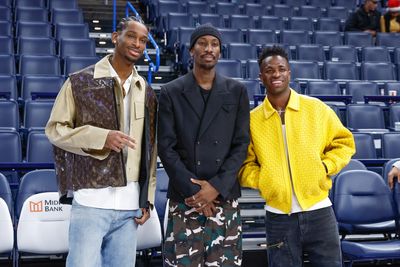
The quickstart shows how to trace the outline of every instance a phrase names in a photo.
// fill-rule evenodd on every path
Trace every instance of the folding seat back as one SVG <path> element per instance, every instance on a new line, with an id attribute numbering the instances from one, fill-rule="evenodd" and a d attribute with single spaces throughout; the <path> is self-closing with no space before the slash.
<path id="1" fill-rule="evenodd" d="M 257 79 L 259 78 L 259 74 L 260 72 L 259 67 L 258 60 L 247 60 L 246 63 L 246 77 L 250 79 Z"/>
<path id="2" fill-rule="evenodd" d="M 14 232 L 12 218 L 12 196 L 10 188 L 7 180 L 5 176 L 0 173 L 0 228 L 2 232 L 2 237 L 0 240 L 0 253 L 9 253 L 13 250 L 14 240 Z"/>
<path id="3" fill-rule="evenodd" d="M 228 58 L 231 59 L 247 60 L 248 59 L 256 59 L 257 57 L 257 47 L 251 44 L 247 43 L 231 43 L 227 45 L 228 51 Z"/>
<path id="4" fill-rule="evenodd" d="M 230 28 L 235 29 L 244 29 L 255 28 L 255 22 L 252 16 L 246 15 L 230 15 L 229 18 L 229 22 Z"/>
<path id="5" fill-rule="evenodd" d="M 385 129 L 385 123 L 384 119 L 383 112 L 380 106 L 367 104 L 349 104 L 346 111 L 347 119 L 347 127 L 357 130 L 362 129 Z"/>
<path id="6" fill-rule="evenodd" d="M 332 0 L 309 0 L 309 4 L 312 6 L 320 7 L 324 8 L 328 8 L 332 6 Z"/>
<path id="7" fill-rule="evenodd" d="M 32 94 L 39 93 L 49 93 L 55 95 L 59 92 L 64 82 L 64 76 L 41 76 L 31 75 L 27 75 L 22 78 L 21 92 L 22 90 L 22 96 L 24 100 L 28 100 L 32 99 Z"/>
<path id="8" fill-rule="evenodd" d="M 281 32 L 280 39 L 280 43 L 295 46 L 295 45 L 304 44 L 308 44 L 310 43 L 310 39 L 307 31 L 297 30 L 282 30 Z"/>
<path id="9" fill-rule="evenodd" d="M 96 57 L 69 57 L 69 56 L 65 58 L 64 67 L 64 72 L 65 76 L 67 76 L 77 71 L 85 68 L 91 65 L 96 64 L 99 59 Z"/>
<path id="10" fill-rule="evenodd" d="M 54 170 L 36 170 L 28 173 L 22 177 L 16 201 L 16 214 L 18 219 L 17 236 L 17 244 L 19 253 L 52 254 L 60 254 L 68 252 L 68 237 L 71 205 L 60 205 L 57 182 Z"/>
<path id="11" fill-rule="evenodd" d="M 342 45 L 343 43 L 342 37 L 341 36 L 339 32 L 335 31 L 315 31 L 313 34 L 313 40 L 315 44 L 319 44 L 325 46 L 331 46 Z"/>
<path id="12" fill-rule="evenodd" d="M 0 63 L 1 61 L 0 68 L 0 75 L 14 75 L 15 73 L 15 60 L 13 55 L 0 55 Z"/>
<path id="13" fill-rule="evenodd" d="M 222 36 L 222 43 L 224 44 L 235 43 L 239 43 L 243 42 L 243 38 L 242 33 L 240 29 L 228 29 L 220 28 L 219 30 Z"/>
<path id="14" fill-rule="evenodd" d="M 376 151 L 374 144 L 374 140 L 372 135 L 368 133 L 358 133 L 354 132 L 353 134 L 356 150 L 356 151 L 352 158 L 355 159 L 375 159 L 377 158 Z"/>
<path id="15" fill-rule="evenodd" d="M 357 6 L 357 0 L 334 0 L 336 6 L 344 7 L 348 9 L 349 10 L 354 10 Z"/>
<path id="16" fill-rule="evenodd" d="M 389 106 L 389 121 L 390 127 L 395 127 L 395 123 L 398 122 L 400 122 L 400 103 L 398 103 Z"/>
<path id="17" fill-rule="evenodd" d="M 318 62 L 302 61 L 290 61 L 291 78 L 292 80 L 299 79 L 320 79 L 321 77 L 319 67 L 317 63 Z"/>
<path id="18" fill-rule="evenodd" d="M 53 9 L 51 12 L 51 20 L 52 24 L 65 23 L 72 23 L 83 24 L 84 22 L 82 11 L 78 9 Z"/>
<path id="19" fill-rule="evenodd" d="M 17 22 L 16 25 L 16 36 L 19 37 L 34 37 L 36 38 L 41 37 L 50 38 L 52 35 L 51 26 L 52 25 L 46 22 Z"/>
<path id="20" fill-rule="evenodd" d="M 366 47 L 362 48 L 361 55 L 362 61 L 365 62 L 391 62 L 391 61 L 388 49 L 385 47 L 381 47 L 377 46 L 375 47 Z"/>
<path id="21" fill-rule="evenodd" d="M 388 173 L 392 170 L 394 163 L 400 160 L 400 158 L 390 158 L 384 165 L 383 172 L 383 176 L 381 176 L 385 179 L 383 180 L 387 183 L 388 182 L 387 177 L 388 179 Z M 396 186 L 396 191 L 394 192 L 398 193 L 399 192 L 398 188 L 400 187 Z"/>
<path id="22" fill-rule="evenodd" d="M 394 57 L 393 59 L 394 63 L 398 66 L 400 62 L 400 48 L 395 48 L 394 50 L 393 57 Z"/>
<path id="23" fill-rule="evenodd" d="M 337 18 L 344 21 L 345 20 L 346 20 L 349 15 L 348 9 L 342 6 L 333 6 L 327 8 L 327 17 L 336 18 Z"/>
<path id="24" fill-rule="evenodd" d="M 213 26 L 218 27 L 224 27 L 224 20 L 222 15 L 216 14 L 200 14 L 199 17 L 199 23 L 202 24 L 211 23 Z"/>
<path id="25" fill-rule="evenodd" d="M 17 51 L 19 55 L 52 55 L 52 56 L 56 54 L 55 44 L 55 40 L 54 39 L 42 37 L 43 38 L 21 37 L 18 40 L 18 42 Z"/>
<path id="26" fill-rule="evenodd" d="M 14 45 L 13 38 L 8 36 L 0 36 L 0 55 L 5 54 L 14 54 Z"/>
<path id="27" fill-rule="evenodd" d="M 187 13 L 192 14 L 205 14 L 210 13 L 210 11 L 209 4 L 205 2 L 195 1 L 188 1 L 186 4 L 187 7 L 186 8 Z"/>
<path id="28" fill-rule="evenodd" d="M 341 61 L 358 62 L 357 50 L 354 46 L 342 45 L 343 46 L 340 45 L 336 46 L 331 46 L 329 52 L 331 61 Z"/>
<path id="29" fill-rule="evenodd" d="M 33 128 L 33 129 L 37 128 L 42 129 L 45 127 L 50 116 L 51 111 L 54 103 L 54 101 L 33 101 L 29 100 L 25 102 L 24 121 L 24 125 L 25 129 L 29 129 Z"/>
<path id="30" fill-rule="evenodd" d="M 361 79 L 366 80 L 383 80 L 385 81 L 396 80 L 396 76 L 393 64 L 389 62 L 365 62 L 361 63 Z"/>
<path id="31" fill-rule="evenodd" d="M 389 47 L 393 47 L 395 48 L 400 46 L 400 35 L 396 33 L 377 33 L 376 40 L 376 45 L 379 46 Z"/>
<path id="32" fill-rule="evenodd" d="M 273 30 L 255 29 L 248 29 L 247 32 L 247 37 L 246 39 L 247 43 L 256 45 L 260 45 L 268 43 L 275 43 L 277 42 L 277 38 L 275 33 Z"/>
<path id="33" fill-rule="evenodd" d="M 384 94 L 387 95 L 391 95 L 400 96 L 400 81 L 395 81 L 391 82 L 386 82 L 384 85 Z"/>
<path id="34" fill-rule="evenodd" d="M 76 0 L 67 0 L 69 1 L 61 0 L 48 0 L 48 6 L 49 10 L 56 9 L 76 9 L 78 8 L 78 4 Z"/>
<path id="35" fill-rule="evenodd" d="M 308 31 L 312 31 L 314 30 L 313 21 L 308 17 L 291 17 L 289 20 L 289 27 L 287 27 L 291 30 L 299 30 Z"/>
<path id="36" fill-rule="evenodd" d="M 0 4 L 0 16 L 1 20 L 6 21 L 11 21 L 12 19 L 12 13 L 10 8 L 5 6 L 1 6 Z"/>
<path id="37" fill-rule="evenodd" d="M 7 98 L 17 100 L 17 84 L 16 77 L 13 75 L 0 75 L 0 95 L 2 94 L 6 94 L 10 96 L 8 98 L 7 96 L 4 98 L 9 99 Z"/>
<path id="38" fill-rule="evenodd" d="M 193 27 L 179 27 L 178 29 L 177 44 L 179 44 L 179 48 L 182 48 L 182 44 L 183 45 L 190 42 L 190 37 L 195 28 Z"/>
<path id="39" fill-rule="evenodd" d="M 44 55 L 39 56 L 37 55 L 23 55 L 20 57 L 19 70 L 20 75 L 29 75 L 27 74 L 36 75 L 61 75 L 60 66 L 60 60 L 58 56 Z"/>
<path id="40" fill-rule="evenodd" d="M 330 81 L 324 80 L 326 81 L 308 81 L 307 84 L 307 88 L 306 93 L 310 95 L 340 95 L 341 91 L 338 83 L 334 81 Z"/>
<path id="41" fill-rule="evenodd" d="M 340 224 L 357 225 L 363 225 L 368 231 L 368 225 L 374 225 L 397 219 L 392 194 L 388 187 L 380 175 L 372 171 L 355 170 L 342 173 L 335 179 L 334 188 L 334 210 L 340 228 Z M 347 230 L 349 234 L 354 235 L 355 239 L 351 240 L 342 239 L 341 244 L 342 252 L 344 261 L 349 262 L 347 265 L 352 267 L 352 262 L 363 261 L 383 260 L 400 258 L 400 240 L 391 240 L 371 241 L 361 242 L 357 239 L 356 232 L 350 226 Z M 372 232 L 373 228 L 369 231 Z"/>
<path id="42" fill-rule="evenodd" d="M 337 79 L 338 80 L 357 80 L 359 79 L 359 75 L 356 64 L 353 62 L 340 62 L 326 61 L 324 65 L 324 73 L 325 79 L 333 80 Z"/>
<path id="43" fill-rule="evenodd" d="M 301 17 L 305 17 L 315 19 L 319 18 L 322 16 L 322 12 L 321 8 L 316 6 L 302 5 L 299 9 L 299 14 Z"/>
<path id="44" fill-rule="evenodd" d="M 264 5 L 263 5 L 259 3 L 246 3 L 244 6 L 244 14 L 251 16 L 257 16 L 261 17 L 262 16 L 267 15 L 267 11 Z"/>
<path id="45" fill-rule="evenodd" d="M 375 95 L 380 95 L 380 92 L 377 84 L 365 81 L 355 81 L 353 82 L 348 82 L 346 88 L 346 92 L 347 94 L 352 96 L 352 102 L 355 103 L 364 103 L 364 96 L 368 95 L 377 96 Z"/>
<path id="46" fill-rule="evenodd" d="M 293 16 L 294 15 L 294 11 L 293 7 L 287 5 L 279 4 L 274 4 L 276 5 L 272 5 L 271 14 L 278 17 L 282 17 L 289 18 Z"/>
<path id="47" fill-rule="evenodd" d="M 233 77 L 240 78 L 242 77 L 242 66 L 240 60 L 227 59 L 225 60 L 219 60 L 216 66 L 216 69 L 219 74 L 229 77 Z"/>
<path id="48" fill-rule="evenodd" d="M 250 102 L 250 106 L 251 106 L 255 103 L 253 101 L 255 93 L 256 94 L 260 94 L 260 84 L 259 80 L 253 79 L 240 79 L 239 81 L 246 86 L 248 97 Z"/>
<path id="49" fill-rule="evenodd" d="M 260 25 L 260 29 L 276 30 L 280 30 L 284 29 L 284 23 L 281 17 L 277 16 L 261 16 L 259 20 Z"/>
<path id="50" fill-rule="evenodd" d="M 399 158 L 400 156 L 400 133 L 398 132 L 391 132 L 389 133 L 384 133 L 382 136 L 382 152 L 383 158 Z"/>
<path id="51" fill-rule="evenodd" d="M 0 128 L 0 149 L 1 151 L 5 151 L 8 153 L 0 153 L 0 162 L 14 162 L 14 163 L 23 161 L 22 160 L 21 143 L 21 139 L 19 133 L 15 131 L 9 130 L 1 130 Z"/>
<path id="52" fill-rule="evenodd" d="M 287 5 L 294 7 L 304 6 L 308 4 L 308 0 L 286 0 L 285 3 Z"/>
<path id="53" fill-rule="evenodd" d="M 307 61 L 316 61 L 321 62 L 325 61 L 325 53 L 322 46 L 317 44 L 301 44 L 303 45 L 298 45 L 296 48 L 297 58 L 298 60 Z"/>
<path id="54" fill-rule="evenodd" d="M 3 6 L 7 7 L 11 7 L 12 5 L 13 0 L 0 0 L 0 5 Z"/>
<path id="55" fill-rule="evenodd" d="M 59 55 L 63 58 L 67 56 L 96 56 L 96 48 L 95 41 L 92 39 L 66 39 L 62 38 L 61 41 L 59 49 Z"/>
<path id="56" fill-rule="evenodd" d="M 339 32 L 341 29 L 341 24 L 340 19 L 336 18 L 329 17 L 325 17 L 323 18 L 319 18 L 317 24 L 318 25 L 317 27 L 319 31 L 330 31 Z"/>
<path id="57" fill-rule="evenodd" d="M 12 34 L 12 22 L 8 21 L 0 21 L 0 36 L 11 36 Z"/>
<path id="58" fill-rule="evenodd" d="M 33 131 L 28 134 L 26 158 L 26 162 L 47 163 L 54 163 L 53 150 L 52 145 L 47 137 L 44 132 L 38 131 Z"/>
<path id="59" fill-rule="evenodd" d="M 165 208 L 167 200 L 167 195 L 169 180 L 169 178 L 164 168 L 157 168 L 156 173 L 157 181 L 156 185 L 155 202 L 155 207 L 156 209 L 161 222 L 163 222 L 164 216 L 167 216 L 168 211 Z"/>
<path id="60" fill-rule="evenodd" d="M 17 7 L 15 12 L 15 20 L 21 22 L 42 22 L 47 23 L 48 21 L 48 13 L 47 9 L 42 8 L 30 7 Z"/>
<path id="61" fill-rule="evenodd" d="M 239 14 L 239 9 L 237 4 L 236 6 L 236 3 L 218 2 L 217 2 L 215 6 L 215 13 L 220 15 L 224 15 Z"/>
<path id="62" fill-rule="evenodd" d="M 45 0 L 15 0 L 14 5 L 15 3 L 15 7 L 30 7 L 45 8 L 46 4 L 45 5 Z"/>
<path id="63" fill-rule="evenodd" d="M 19 110 L 18 103 L 14 100 L 6 100 L 0 99 L 0 115 L 1 113 L 0 120 L 0 128 L 11 128 L 15 130 L 19 130 Z"/>
<path id="64" fill-rule="evenodd" d="M 69 39 L 88 39 L 89 37 L 89 32 L 87 23 L 79 24 L 63 23 L 59 23 L 55 25 L 55 36 L 56 40 L 60 41 L 62 38 Z"/>
<path id="65" fill-rule="evenodd" d="M 366 32 L 345 32 L 344 35 L 344 43 L 347 45 L 351 45 L 356 47 L 360 47 L 373 46 L 373 39 L 371 34 Z"/>

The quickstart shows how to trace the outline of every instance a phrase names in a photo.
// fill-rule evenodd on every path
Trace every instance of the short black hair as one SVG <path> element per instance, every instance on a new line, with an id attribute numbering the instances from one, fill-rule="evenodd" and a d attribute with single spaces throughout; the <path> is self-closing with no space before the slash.
<path id="1" fill-rule="evenodd" d="M 271 56 L 280 56 L 286 59 L 286 60 L 289 65 L 289 62 L 288 55 L 283 47 L 274 45 L 272 47 L 268 47 L 264 48 L 259 57 L 258 62 L 260 68 L 264 59 Z"/>
<path id="2" fill-rule="evenodd" d="M 117 32 L 121 32 L 121 31 L 125 30 L 126 27 L 129 22 L 134 21 L 143 24 L 146 28 L 148 31 L 148 28 L 146 24 L 144 22 L 140 17 L 133 16 L 129 16 L 129 17 L 122 18 L 118 24 L 116 30 Z"/>

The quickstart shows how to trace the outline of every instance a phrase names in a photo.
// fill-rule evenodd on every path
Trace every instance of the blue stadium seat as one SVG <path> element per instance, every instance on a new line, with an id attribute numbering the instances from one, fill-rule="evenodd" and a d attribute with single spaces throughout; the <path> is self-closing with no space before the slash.
<path id="1" fill-rule="evenodd" d="M 393 158 L 389 160 L 384 164 L 383 174 L 383 178 L 386 183 L 387 183 L 387 180 L 388 174 L 391 170 L 393 166 L 394 163 L 400 160 L 400 158 Z M 399 188 L 397 185 L 396 188 L 395 193 L 397 193 L 399 192 Z M 398 197 L 397 195 L 396 197 Z M 399 200 L 398 198 L 397 200 Z"/>
<path id="2" fill-rule="evenodd" d="M 368 133 L 360 133 L 354 132 L 353 134 L 355 145 L 356 151 L 352 158 L 355 159 L 376 159 L 377 157 L 376 150 L 374 144 L 374 140 L 372 135 Z"/>
<path id="3" fill-rule="evenodd" d="M 319 18 L 317 22 L 317 29 L 321 31 L 329 31 L 340 32 L 341 30 L 341 24 L 340 19 L 336 18 L 328 17 L 322 17 L 324 18 Z"/>
<path id="4" fill-rule="evenodd" d="M 342 62 L 326 61 L 324 65 L 324 75 L 325 79 L 332 80 L 359 80 L 359 75 L 356 64 L 353 62 Z"/>
<path id="5" fill-rule="evenodd" d="M 309 0 L 309 4 L 312 6 L 314 6 L 324 8 L 328 8 L 332 6 L 332 0 Z"/>
<path id="6" fill-rule="evenodd" d="M 0 6 L 11 7 L 12 5 L 13 0 L 0 0 Z"/>
<path id="7" fill-rule="evenodd" d="M 0 94 L 6 93 L 4 94 L 9 94 L 9 97 L 5 97 L 7 98 L 17 100 L 18 95 L 17 92 L 17 84 L 16 77 L 13 75 L 0 75 Z"/>
<path id="8" fill-rule="evenodd" d="M 4 162 L 2 163 L 8 162 L 8 163 L 12 162 L 17 163 L 22 161 L 22 154 L 21 139 L 19 133 L 15 131 L 9 130 L 0 130 L 0 147 L 1 151 L 5 151 L 8 153 L 0 153 L 0 162 Z"/>
<path id="9" fill-rule="evenodd" d="M 82 11 L 78 9 L 53 9 L 51 12 L 51 23 L 55 25 L 59 23 L 72 23 L 83 24 L 84 22 Z"/>
<path id="10" fill-rule="evenodd" d="M 379 132 L 385 132 L 389 131 L 385 128 L 385 122 L 382 108 L 378 105 L 364 104 L 349 104 L 346 109 L 347 127 L 356 131 L 370 132 L 372 131 Z"/>
<path id="11" fill-rule="evenodd" d="M 393 54 L 393 62 L 398 65 L 399 65 L 400 61 L 400 48 L 395 48 Z"/>
<path id="12" fill-rule="evenodd" d="M 299 14 L 300 16 L 309 18 L 316 19 L 320 18 L 322 16 L 322 12 L 321 8 L 316 6 L 302 5 L 299 9 Z"/>
<path id="13" fill-rule="evenodd" d="M 186 4 L 186 12 L 190 14 L 205 14 L 210 13 L 210 8 L 209 4 L 205 2 L 195 1 L 188 1 Z"/>
<path id="14" fill-rule="evenodd" d="M 247 60 L 248 59 L 256 59 L 257 57 L 257 47 L 252 44 L 246 43 L 230 43 L 227 45 L 228 53 L 228 58 L 231 59 Z"/>
<path id="15" fill-rule="evenodd" d="M 254 96 L 253 98 L 254 94 L 261 94 L 260 88 L 260 84 L 259 80 L 253 79 L 236 79 L 246 86 L 248 98 L 249 98 L 250 105 L 251 107 L 254 106 L 254 100 L 253 102 Z"/>
<path id="16" fill-rule="evenodd" d="M 400 35 L 396 33 L 377 33 L 376 40 L 376 45 L 379 46 L 383 46 L 388 47 L 395 48 L 400 46 Z"/>
<path id="17" fill-rule="evenodd" d="M 33 101 L 29 100 L 25 102 L 24 119 L 24 128 L 30 131 L 36 129 L 42 129 L 45 127 L 50 116 L 51 111 L 54 103 L 54 101 Z"/>
<path id="18" fill-rule="evenodd" d="M 337 18 L 344 22 L 348 17 L 349 15 L 349 10 L 346 8 L 342 6 L 333 6 L 327 8 L 327 17 Z"/>
<path id="19" fill-rule="evenodd" d="M 17 53 L 20 55 L 52 55 L 50 56 L 56 55 L 55 42 L 55 40 L 51 38 L 47 38 L 43 37 L 39 38 L 26 37 L 19 37 L 18 40 L 17 49 Z"/>
<path id="20" fill-rule="evenodd" d="M 48 5 L 49 10 L 56 9 L 76 9 L 78 8 L 78 4 L 76 0 L 67 0 L 69 1 L 61 0 L 48 0 Z"/>
<path id="21" fill-rule="evenodd" d="M 14 100 L 8 100 L 0 99 L 0 128 L 8 128 L 19 131 L 19 108 L 18 103 Z M 5 149 L 2 153 L 6 153 Z"/>
<path id="22" fill-rule="evenodd" d="M 14 75 L 15 73 L 15 60 L 13 55 L 0 55 L 0 63 L 1 61 L 0 68 L 0 75 Z"/>
<path id="23" fill-rule="evenodd" d="M 398 104 L 393 104 L 389 106 L 389 123 L 390 127 L 394 128 L 395 126 L 395 122 L 400 122 L 400 103 L 396 103 Z"/>
<path id="24" fill-rule="evenodd" d="M 96 63 L 99 59 L 96 57 L 71 57 L 67 56 L 65 59 L 64 64 L 64 75 L 67 76 L 70 74 L 87 67 Z"/>
<path id="25" fill-rule="evenodd" d="M 373 39 L 371 34 L 366 32 L 345 32 L 344 35 L 344 44 L 349 45 L 355 46 L 356 47 L 360 47 L 373 46 Z"/>
<path id="26" fill-rule="evenodd" d="M 321 77 L 319 67 L 317 63 L 318 62 L 302 61 L 290 61 L 289 64 L 290 64 L 291 76 L 291 80 L 300 79 L 320 79 Z"/>
<path id="27" fill-rule="evenodd" d="M 15 21 L 24 22 L 42 22 L 46 23 L 49 21 L 48 18 L 48 13 L 47 9 L 42 8 L 26 7 L 17 7 L 15 13 Z"/>
<path id="28" fill-rule="evenodd" d="M 9 55 L 14 54 L 14 42 L 12 37 L 6 36 L 0 36 L 0 55 L 6 54 Z"/>
<path id="29" fill-rule="evenodd" d="M 393 95 L 400 96 L 400 81 L 395 81 L 393 82 L 386 82 L 384 85 L 384 95 Z"/>
<path id="30" fill-rule="evenodd" d="M 322 81 L 309 81 L 307 82 L 306 93 L 310 95 L 341 95 L 341 90 L 339 84 L 335 81 L 331 81 L 326 80 Z"/>
<path id="31" fill-rule="evenodd" d="M 278 16 L 263 16 L 259 18 L 260 29 L 276 30 L 280 30 L 284 29 L 284 22 L 282 18 Z"/>
<path id="32" fill-rule="evenodd" d="M 354 62 L 358 62 L 358 60 L 357 49 L 353 46 L 346 45 L 344 46 L 339 45 L 337 46 L 331 46 L 329 51 L 330 57 L 329 55 L 330 60 L 335 61 L 343 61 Z"/>
<path id="33" fill-rule="evenodd" d="M 52 34 L 51 24 L 44 22 L 17 22 L 16 25 L 16 37 L 33 37 L 37 38 L 40 37 L 49 38 L 53 35 Z"/>
<path id="34" fill-rule="evenodd" d="M 398 132 L 391 132 L 389 133 L 384 133 L 382 136 L 382 157 L 385 158 L 399 158 L 400 156 L 400 133 Z"/>
<path id="35" fill-rule="evenodd" d="M 63 38 L 68 39 L 78 39 L 82 38 L 83 39 L 88 39 L 89 37 L 89 33 L 88 26 L 85 22 L 84 24 L 59 23 L 55 25 L 55 37 L 57 41 L 59 41 Z"/>
<path id="36" fill-rule="evenodd" d="M 169 178 L 164 168 L 157 168 L 156 173 L 157 181 L 156 185 L 155 202 L 155 207 L 159 216 L 161 225 L 163 221 L 165 216 L 167 215 L 168 211 L 165 210 L 167 199 L 167 194 L 168 188 Z"/>
<path id="37" fill-rule="evenodd" d="M 37 131 L 33 131 L 28 134 L 26 156 L 26 162 L 45 163 L 54 163 L 53 150 L 52 145 L 47 137 L 44 132 Z"/>
<path id="38" fill-rule="evenodd" d="M 312 31 L 314 30 L 314 25 L 312 19 L 308 17 L 290 17 L 288 21 L 288 29 L 293 30 Z"/>
<path id="39" fill-rule="evenodd" d="M 59 55 L 63 58 L 67 56 L 96 56 L 96 45 L 94 40 L 92 39 L 66 39 L 62 38 L 60 43 L 59 50 Z"/>
<path id="40" fill-rule="evenodd" d="M 198 19 L 200 24 L 202 24 L 211 23 L 213 26 L 218 27 L 225 27 L 224 22 L 223 16 L 218 14 L 200 14 Z"/>
<path id="41" fill-rule="evenodd" d="M 14 3 L 15 7 L 36 7 L 45 8 L 46 6 L 45 0 L 14 0 Z"/>
<path id="42" fill-rule="evenodd" d="M 306 5 L 308 4 L 308 0 L 285 0 L 285 4 L 293 7 L 297 7 L 301 6 Z"/>
<path id="43" fill-rule="evenodd" d="M 0 21 L 0 36 L 12 36 L 12 22 L 10 21 Z"/>
<path id="44" fill-rule="evenodd" d="M 255 22 L 252 16 L 248 15 L 230 15 L 228 21 L 229 19 L 228 26 L 229 24 L 230 28 L 237 29 L 242 29 L 255 28 Z"/>
<path id="45" fill-rule="evenodd" d="M 282 30 L 280 34 L 280 43 L 288 45 L 295 46 L 301 44 L 310 44 L 310 39 L 309 35 L 307 31 L 297 30 Z"/>
<path id="46" fill-rule="evenodd" d="M 240 60 L 226 59 L 222 59 L 220 60 L 219 60 L 216 66 L 216 71 L 220 74 L 229 77 L 234 77 L 239 78 L 243 77 L 242 74 L 242 66 Z"/>
<path id="47" fill-rule="evenodd" d="M 294 8 L 290 6 L 281 4 L 276 4 L 271 6 L 271 15 L 279 17 L 289 18 L 293 16 L 294 14 Z"/>
<path id="48" fill-rule="evenodd" d="M 385 47 L 379 46 L 375 46 L 373 47 L 366 47 L 362 48 L 361 53 L 361 58 L 363 62 L 391 62 L 390 55 L 388 49 Z"/>
<path id="49" fill-rule="evenodd" d="M 29 75 L 25 75 L 22 79 L 21 92 L 23 100 L 30 100 L 32 97 L 32 93 L 51 93 L 55 95 L 59 92 L 64 82 L 64 76 L 45 76 Z"/>
<path id="50" fill-rule="evenodd" d="M 397 80 L 396 77 L 394 66 L 392 63 L 388 62 L 364 62 L 362 63 L 361 64 L 361 79 L 366 80 L 382 80 L 384 81 Z"/>
<path id="51" fill-rule="evenodd" d="M 222 36 L 222 43 L 224 44 L 235 43 L 239 43 L 244 42 L 242 33 L 240 29 L 228 29 L 220 28 L 217 30 L 219 30 Z"/>
<path id="52" fill-rule="evenodd" d="M 259 73 L 260 73 L 258 61 L 258 60 L 253 59 L 255 60 L 247 60 L 246 63 L 246 77 L 250 79 L 258 79 L 259 77 Z"/>
<path id="53" fill-rule="evenodd" d="M 166 31 L 167 35 L 167 42 L 168 40 L 167 47 L 170 49 L 172 49 L 177 40 L 177 31 L 179 27 L 194 27 L 194 20 L 192 14 L 180 13 L 168 13 L 166 19 L 166 21 L 164 20 L 165 25 L 163 30 Z"/>
<path id="54" fill-rule="evenodd" d="M 378 85 L 375 83 L 364 81 L 351 81 L 353 82 L 348 82 L 346 86 L 346 94 L 351 95 L 352 95 L 352 102 L 355 103 L 364 103 L 364 96 L 367 95 L 380 95 L 380 91 Z"/>
<path id="55" fill-rule="evenodd" d="M 43 56 L 33 55 L 21 55 L 19 63 L 19 73 L 22 75 L 29 75 L 27 74 L 36 75 L 61 75 L 60 66 L 60 60 L 58 56 L 47 56 L 41 55 Z"/>
<path id="56" fill-rule="evenodd" d="M 246 42 L 250 44 L 258 45 L 262 45 L 268 43 L 277 43 L 277 39 L 275 31 L 271 30 L 257 29 L 248 29 L 247 31 Z"/>
<path id="57" fill-rule="evenodd" d="M 317 44 L 301 44 L 296 47 L 297 60 L 306 61 L 313 61 L 324 62 L 326 58 L 325 59 L 325 54 L 324 50 L 322 46 Z"/>
<path id="58" fill-rule="evenodd" d="M 216 2 L 215 7 L 215 13 L 221 15 L 225 15 L 240 14 L 238 5 L 236 5 L 236 3 L 218 2 Z"/>
<path id="59" fill-rule="evenodd" d="M 259 3 L 246 3 L 244 6 L 244 14 L 251 16 L 257 16 L 261 17 L 262 16 L 267 15 L 267 10 L 264 5 L 263 5 Z"/>
<path id="60" fill-rule="evenodd" d="M 325 46 L 331 46 L 342 45 L 343 43 L 342 37 L 339 32 L 335 31 L 315 31 L 313 34 L 313 43 L 318 44 Z"/>
<path id="61" fill-rule="evenodd" d="M 10 8 L 5 6 L 0 6 L 0 17 L 2 21 L 11 21 L 12 19 L 12 13 Z"/>
<path id="62" fill-rule="evenodd" d="M 357 5 L 357 0 L 334 0 L 335 6 L 339 6 L 347 8 L 348 10 L 352 10 L 356 9 Z"/>

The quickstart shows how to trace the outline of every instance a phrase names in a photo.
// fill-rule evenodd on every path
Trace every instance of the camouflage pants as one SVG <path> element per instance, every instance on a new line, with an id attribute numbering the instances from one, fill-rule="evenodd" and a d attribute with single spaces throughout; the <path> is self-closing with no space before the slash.
<path id="1" fill-rule="evenodd" d="M 242 256 L 242 229 L 238 201 L 234 201 L 222 202 L 216 206 L 217 212 L 215 216 L 208 218 L 182 203 L 170 201 L 168 223 L 166 237 L 164 245 L 164 259 L 165 266 L 185 267 L 220 266 L 226 267 L 241 266 Z"/>

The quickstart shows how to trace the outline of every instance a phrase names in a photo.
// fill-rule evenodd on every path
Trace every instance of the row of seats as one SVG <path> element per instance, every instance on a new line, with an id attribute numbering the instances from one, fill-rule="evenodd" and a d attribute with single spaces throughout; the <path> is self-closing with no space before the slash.
<path id="1" fill-rule="evenodd" d="M 0 0 L 0 6 L 11 7 L 33 7 L 48 8 L 49 10 L 56 9 L 76 9 L 78 8 L 78 4 L 76 0 L 67 0 L 69 1 L 63 0 Z"/>
<path id="2" fill-rule="evenodd" d="M 97 56 L 93 56 L 77 57 L 78 56 L 71 57 L 67 56 L 62 60 L 59 56 L 51 55 L 21 55 L 18 62 L 13 55 L 0 55 L 0 60 L 3 64 L 0 64 L 0 75 L 13 75 L 18 74 L 22 76 L 29 75 L 61 75 L 62 73 L 67 76 L 71 73 L 78 70 L 90 65 L 95 64 L 99 60 Z M 16 68 L 16 62 L 18 64 L 18 68 Z M 15 70 L 18 69 L 18 72 Z"/>
<path id="3" fill-rule="evenodd" d="M 62 58 L 69 56 L 96 56 L 96 45 L 94 39 L 68 39 L 62 38 L 57 47 L 55 39 L 46 37 L 19 37 L 14 43 L 14 38 L 6 36 L 2 36 L 4 37 L 0 37 L 0 54 L 32 55 L 58 55 Z"/>

